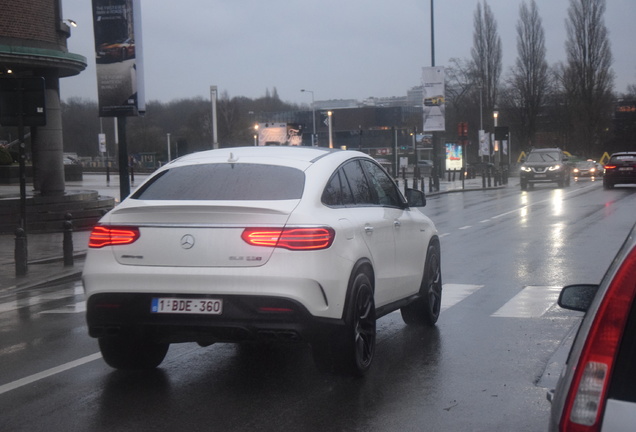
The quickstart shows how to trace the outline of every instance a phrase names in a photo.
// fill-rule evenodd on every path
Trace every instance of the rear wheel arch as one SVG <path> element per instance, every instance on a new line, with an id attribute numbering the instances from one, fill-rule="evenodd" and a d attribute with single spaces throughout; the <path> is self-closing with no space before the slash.
<path id="1" fill-rule="evenodd" d="M 370 367 L 374 356 L 376 336 L 376 320 L 374 296 L 373 270 L 369 260 L 360 260 L 353 268 L 348 283 L 346 297 L 342 315 L 343 327 L 324 335 L 312 343 L 313 356 L 317 366 L 321 370 L 339 374 L 358 376 L 364 375 Z"/>
<path id="2" fill-rule="evenodd" d="M 345 303 L 343 307 L 343 311 L 342 318 L 345 319 L 346 318 L 345 314 L 349 309 L 349 304 L 351 297 L 351 291 L 353 288 L 353 282 L 357 275 L 362 272 L 366 274 L 369 277 L 374 295 L 375 295 L 375 276 L 372 263 L 369 259 L 365 258 L 361 258 L 356 262 L 352 268 L 349 279 L 347 283 L 346 293 L 345 298 Z"/>
<path id="3" fill-rule="evenodd" d="M 442 285 L 441 264 L 441 250 L 439 238 L 435 236 L 428 242 L 426 258 L 423 268 L 423 273 L 419 296 L 416 300 L 401 308 L 401 314 L 405 322 L 410 325 L 421 325 L 434 326 L 438 320 L 441 310 Z"/>

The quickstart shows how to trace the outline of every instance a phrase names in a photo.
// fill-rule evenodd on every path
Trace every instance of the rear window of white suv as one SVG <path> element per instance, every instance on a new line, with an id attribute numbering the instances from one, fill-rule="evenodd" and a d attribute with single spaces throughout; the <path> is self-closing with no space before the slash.
<path id="1" fill-rule="evenodd" d="M 241 163 L 219 163 L 182 166 L 169 169 L 157 174 L 133 194 L 130 198 L 142 200 L 277 200 L 300 199 L 304 188 L 305 176 L 301 170 L 295 168 L 273 165 Z"/>

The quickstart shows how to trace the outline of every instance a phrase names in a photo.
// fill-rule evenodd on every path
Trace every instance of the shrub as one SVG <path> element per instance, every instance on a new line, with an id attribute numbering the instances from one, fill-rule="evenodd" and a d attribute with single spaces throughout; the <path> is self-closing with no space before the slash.
<path id="1" fill-rule="evenodd" d="M 9 165 L 13 164 L 13 158 L 8 149 L 4 147 L 0 147 L 0 166 Z"/>

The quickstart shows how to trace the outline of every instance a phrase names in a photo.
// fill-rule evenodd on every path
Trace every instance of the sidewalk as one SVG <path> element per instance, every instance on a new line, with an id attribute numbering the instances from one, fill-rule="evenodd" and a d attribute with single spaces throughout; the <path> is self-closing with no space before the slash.
<path id="1" fill-rule="evenodd" d="M 16 276 L 15 255 L 15 236 L 11 234 L 0 235 L 0 295 L 9 291 L 15 291 L 38 287 L 47 284 L 49 285 L 66 281 L 79 280 L 88 246 L 90 231 L 73 231 L 73 240 L 74 262 L 72 266 L 64 266 L 63 241 L 63 233 L 27 233 L 28 268 L 25 276 Z M 456 192 L 484 190 L 482 179 L 479 177 L 475 179 L 465 180 L 463 184 L 461 180 L 449 181 L 445 179 L 440 179 L 440 191 L 429 192 L 429 181 L 425 182 L 425 192 L 427 197 Z M 85 174 L 86 179 L 82 185 L 72 185 L 76 187 L 81 187 L 88 189 L 95 185 L 89 174 Z M 0 196 L 15 193 L 11 189 L 19 186 L 0 186 Z M 114 197 L 118 197 L 118 184 L 108 186 Z M 503 188 L 507 186 L 495 186 L 493 182 L 491 186 L 484 189 L 493 189 Z M 411 179 L 408 187 L 412 187 Z M 399 187 L 403 188 L 402 180 Z"/>

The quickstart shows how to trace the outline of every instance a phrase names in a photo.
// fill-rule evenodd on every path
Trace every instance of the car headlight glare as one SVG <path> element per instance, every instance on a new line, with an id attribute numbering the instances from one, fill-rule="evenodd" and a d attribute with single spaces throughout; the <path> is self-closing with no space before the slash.
<path id="1" fill-rule="evenodd" d="M 520 171 L 530 172 L 531 170 L 531 168 L 527 167 L 523 167 L 523 165 L 520 169 L 522 170 Z"/>
<path id="2" fill-rule="evenodd" d="M 550 171 L 554 171 L 559 170 L 561 169 L 561 165 L 552 165 L 554 166 L 550 166 L 549 169 Z"/>

